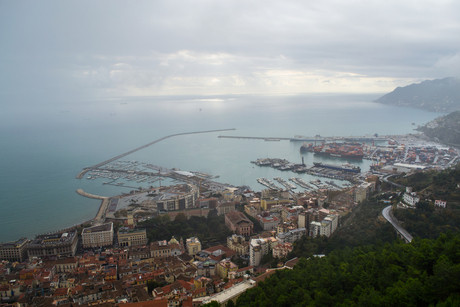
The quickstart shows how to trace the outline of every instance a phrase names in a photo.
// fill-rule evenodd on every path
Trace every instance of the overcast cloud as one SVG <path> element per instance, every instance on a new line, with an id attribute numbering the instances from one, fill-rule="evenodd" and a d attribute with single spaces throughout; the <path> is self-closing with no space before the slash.
<path id="1" fill-rule="evenodd" d="M 128 96 L 202 94 L 291 94 L 317 92 L 383 93 L 414 82 L 460 75 L 460 1 L 332 1 L 321 1 L 0 1 L 0 94 L 3 100 L 39 98 L 51 100 L 74 99 L 92 99 Z"/>

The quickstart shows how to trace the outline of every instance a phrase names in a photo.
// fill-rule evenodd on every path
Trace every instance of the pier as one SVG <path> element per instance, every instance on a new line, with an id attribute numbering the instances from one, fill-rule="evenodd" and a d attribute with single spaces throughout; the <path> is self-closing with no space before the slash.
<path id="1" fill-rule="evenodd" d="M 201 131 L 191 132 L 181 133 L 169 135 L 132 150 L 102 162 L 93 166 L 85 168 L 84 170 L 77 175 L 76 179 L 81 179 L 85 174 L 88 170 L 99 168 L 102 166 L 119 159 L 131 154 L 140 150 L 148 147 L 154 144 L 162 141 L 168 138 L 174 137 L 177 136 L 193 134 L 208 133 L 225 131 L 236 130 L 235 128 L 230 128 L 232 129 L 225 129 L 213 130 Z"/>

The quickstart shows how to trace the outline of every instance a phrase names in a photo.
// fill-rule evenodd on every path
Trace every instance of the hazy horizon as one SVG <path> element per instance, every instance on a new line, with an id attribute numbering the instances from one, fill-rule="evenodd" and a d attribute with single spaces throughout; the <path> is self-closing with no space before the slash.
<path id="1" fill-rule="evenodd" d="M 181 95 L 295 95 L 309 93 L 387 93 L 397 87 L 432 79 L 460 75 L 460 3 L 451 1 L 360 1 L 344 2 L 331 0 L 320 2 L 288 1 L 239 1 L 223 2 L 201 1 L 134 1 L 89 1 L 67 2 L 47 1 L 4 1 L 0 3 L 1 46 L 0 51 L 1 78 L 0 89 L 1 105 L 25 103 L 32 100 L 39 104 L 45 101 L 74 102 L 142 96 Z"/>

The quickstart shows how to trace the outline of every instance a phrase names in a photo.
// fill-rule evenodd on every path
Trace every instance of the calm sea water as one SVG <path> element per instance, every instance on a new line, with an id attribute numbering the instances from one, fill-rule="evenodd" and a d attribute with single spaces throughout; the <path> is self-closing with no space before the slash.
<path id="1" fill-rule="evenodd" d="M 170 134 L 204 130 L 234 128 L 238 130 L 226 132 L 180 136 L 168 139 L 124 158 L 187 171 L 200 171 L 221 176 L 216 180 L 237 185 L 248 185 L 257 191 L 263 188 L 255 179 L 262 177 L 272 178 L 280 176 L 285 179 L 293 177 L 294 173 L 278 171 L 270 168 L 259 168 L 249 162 L 258 158 L 284 158 L 294 162 L 301 162 L 299 150 L 302 142 L 267 142 L 259 140 L 225 139 L 216 136 L 223 135 L 278 137 L 291 137 L 298 135 L 342 136 L 372 134 L 399 134 L 410 133 L 414 127 L 412 123 L 421 124 L 430 121 L 441 114 L 410 109 L 386 106 L 370 102 L 379 95 L 311 95 L 307 96 L 252 96 L 144 98 L 78 102 L 40 103 L 32 102 L 6 108 L 0 115 L 1 140 L 0 186 L 2 221 L 0 225 L 0 242 L 15 240 L 23 236 L 31 238 L 38 234 L 61 229 L 93 218 L 101 202 L 80 196 L 75 192 L 78 187 L 89 193 L 106 196 L 114 196 L 130 190 L 126 188 L 102 185 L 106 179 L 88 180 L 74 178 L 82 169 Z M 322 160 L 307 152 L 304 156 L 306 164 Z M 367 168 L 369 160 L 354 164 Z M 312 180 L 308 175 L 303 175 L 305 179 Z"/>

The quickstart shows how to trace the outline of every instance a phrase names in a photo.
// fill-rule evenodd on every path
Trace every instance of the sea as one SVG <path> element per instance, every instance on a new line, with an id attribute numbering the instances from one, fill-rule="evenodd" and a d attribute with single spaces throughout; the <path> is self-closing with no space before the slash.
<path id="1" fill-rule="evenodd" d="M 197 171 L 219 176 L 216 181 L 237 186 L 246 185 L 257 191 L 266 188 L 255 181 L 259 177 L 288 179 L 295 176 L 308 181 L 316 178 L 254 165 L 249 162 L 261 158 L 281 158 L 300 164 L 303 155 L 306 164 L 311 166 L 313 161 L 323 161 L 331 163 L 343 163 L 348 161 L 315 156 L 311 153 L 299 153 L 302 142 L 253 140 L 222 138 L 217 136 L 293 137 L 297 135 L 312 136 L 337 136 L 386 135 L 414 133 L 416 125 L 424 124 L 443 114 L 379 104 L 371 102 L 381 96 L 377 94 L 314 94 L 278 96 L 267 95 L 183 96 L 119 98 L 113 99 L 24 102 L 5 105 L 0 116 L 1 141 L 0 170 L 0 243 L 55 231 L 92 219 L 100 206 L 100 201 L 83 197 L 75 193 L 78 188 L 95 195 L 114 196 L 128 192 L 133 189 L 102 184 L 108 179 L 76 179 L 77 174 L 85 167 L 91 166 L 168 135 L 179 133 L 220 129 L 237 129 L 230 131 L 183 135 L 166 139 L 121 159 L 127 161 L 137 161 L 185 171 Z M 371 162 L 364 159 L 362 162 L 349 161 L 365 170 Z M 159 185 L 135 182 L 136 186 Z M 162 180 L 162 186 L 169 183 Z"/>

